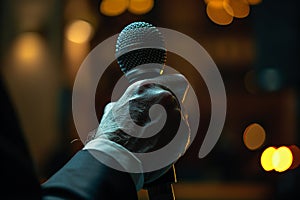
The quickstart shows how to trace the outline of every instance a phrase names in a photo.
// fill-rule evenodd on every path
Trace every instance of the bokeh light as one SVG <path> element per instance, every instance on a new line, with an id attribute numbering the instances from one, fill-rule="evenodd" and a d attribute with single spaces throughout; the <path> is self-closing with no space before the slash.
<path id="1" fill-rule="evenodd" d="M 207 14 L 212 21 L 220 25 L 227 25 L 231 23 L 229 19 L 233 20 L 234 17 L 239 18 L 244 18 L 248 16 L 250 12 L 250 5 L 256 5 L 262 2 L 262 0 L 204 0 L 204 1 L 207 5 L 207 7 L 211 4 L 211 6 L 216 8 L 211 8 L 207 9 Z M 232 19 L 225 14 L 224 10 L 230 15 L 232 16 Z M 208 10 L 210 10 L 210 13 L 208 13 Z M 223 19 L 223 20 L 220 19 L 224 18 Z"/>
<path id="2" fill-rule="evenodd" d="M 233 16 L 227 12 L 230 12 L 230 10 L 233 12 L 230 6 L 224 1 L 219 1 L 215 0 L 213 1 L 209 1 L 207 5 L 206 11 L 209 18 L 215 23 L 221 25 L 226 25 L 230 24 L 233 20 Z"/>
<path id="3" fill-rule="evenodd" d="M 281 87 L 281 78 L 279 73 L 278 70 L 271 68 L 267 68 L 263 70 L 262 70 L 259 75 L 259 81 L 262 88 L 268 91 L 275 91 L 280 89 Z"/>
<path id="4" fill-rule="evenodd" d="M 75 20 L 68 25 L 66 29 L 65 35 L 67 39 L 75 43 L 77 43 L 79 44 L 88 42 L 91 38 L 93 34 L 94 31 L 92 25 L 89 23 L 83 20 Z"/>
<path id="5" fill-rule="evenodd" d="M 243 136 L 243 140 L 245 145 L 248 149 L 253 150 L 257 149 L 260 147 L 261 147 L 265 140 L 266 136 L 266 135 L 265 131 L 263 127 L 256 123 L 249 125 L 245 130 Z"/>
<path id="6" fill-rule="evenodd" d="M 281 172 L 285 171 L 290 168 L 291 165 L 293 160 L 293 156 L 291 151 L 288 147 L 284 146 L 281 147 L 280 147 L 273 153 L 272 160 L 272 164 L 275 170 L 279 172 Z"/>
<path id="7" fill-rule="evenodd" d="M 116 16 L 121 14 L 127 10 L 129 4 L 129 0 L 103 0 L 100 4 L 100 12 L 105 15 L 108 16 Z"/>
<path id="8" fill-rule="evenodd" d="M 13 47 L 13 54 L 15 61 L 21 64 L 23 65 L 21 66 L 26 66 L 26 70 L 32 69 L 38 66 L 38 63 L 41 63 L 44 57 L 45 48 L 45 42 L 43 38 L 37 33 L 33 32 L 25 32 L 18 36 L 14 42 Z"/>
<path id="9" fill-rule="evenodd" d="M 267 148 L 263 151 L 263 152 L 261 156 L 261 165 L 265 171 L 270 171 L 274 169 L 272 161 L 274 152 L 276 151 L 276 148 L 274 147 L 269 147 Z"/>
<path id="10" fill-rule="evenodd" d="M 249 15 L 250 11 L 250 7 L 247 1 L 245 0 L 224 0 L 224 3 L 227 3 L 231 9 L 229 10 L 226 9 L 228 9 L 228 5 L 227 7 L 224 7 L 229 14 L 233 13 L 233 16 L 237 18 L 243 18 Z"/>
<path id="11" fill-rule="evenodd" d="M 298 167 L 300 164 L 300 151 L 299 147 L 295 145 L 291 145 L 290 147 L 289 145 L 289 148 L 291 151 L 293 155 L 293 161 L 291 167 L 290 165 L 290 169 L 294 169 Z"/>
<path id="12" fill-rule="evenodd" d="M 152 9 L 154 4 L 154 0 L 130 0 L 128 7 L 128 9 L 131 13 L 141 15 L 139 14 L 144 14 L 148 12 Z"/>

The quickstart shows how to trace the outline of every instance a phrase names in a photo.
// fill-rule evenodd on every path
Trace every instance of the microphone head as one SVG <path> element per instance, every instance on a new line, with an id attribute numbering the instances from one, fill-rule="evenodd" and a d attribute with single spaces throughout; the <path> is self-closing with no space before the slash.
<path id="1" fill-rule="evenodd" d="M 118 63 L 121 69 L 125 74 L 134 68 L 140 65 L 151 63 L 155 63 L 159 64 L 164 65 L 166 61 L 166 51 L 164 39 L 160 31 L 155 27 L 151 24 L 144 22 L 133 22 L 125 27 L 121 32 L 118 37 L 116 45 L 116 49 L 115 54 Z"/>

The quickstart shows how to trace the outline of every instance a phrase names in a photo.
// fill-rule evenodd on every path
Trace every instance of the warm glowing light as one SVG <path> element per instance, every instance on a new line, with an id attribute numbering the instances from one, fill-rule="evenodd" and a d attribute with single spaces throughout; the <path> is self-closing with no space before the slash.
<path id="1" fill-rule="evenodd" d="M 74 21 L 68 25 L 65 34 L 67 39 L 75 43 L 81 44 L 79 43 L 84 43 L 88 42 L 91 38 L 93 33 L 93 28 L 91 24 L 83 20 L 76 20 Z"/>
<path id="2" fill-rule="evenodd" d="M 35 66 L 35 64 L 40 62 L 43 59 L 44 55 L 45 47 L 45 43 L 43 39 L 39 34 L 32 32 L 22 33 L 16 40 L 15 39 L 13 52 L 14 54 L 14 58 L 20 63 L 24 65 L 24 64 L 31 67 L 31 68 Z"/>
<path id="3" fill-rule="evenodd" d="M 103 0 L 100 5 L 100 12 L 105 15 L 110 16 L 116 16 L 121 14 L 127 9 L 129 4 L 129 0 Z"/>
<path id="4" fill-rule="evenodd" d="M 265 140 L 266 136 L 266 135 L 265 131 L 263 127 L 256 123 L 249 125 L 245 130 L 243 136 L 244 143 L 248 149 L 253 150 L 260 148 L 258 147 L 261 147 Z"/>
<path id="5" fill-rule="evenodd" d="M 152 9 L 154 4 L 154 0 L 130 0 L 130 1 L 128 9 L 129 11 L 135 14 L 144 14 L 148 12 Z"/>
<path id="6" fill-rule="evenodd" d="M 289 148 L 291 151 L 293 155 L 293 161 L 291 167 L 290 165 L 290 169 L 294 169 L 298 167 L 300 164 L 300 150 L 296 145 L 293 145 L 289 146 Z"/>
<path id="7" fill-rule="evenodd" d="M 231 8 L 232 9 L 228 10 L 227 11 L 228 7 L 224 7 L 228 13 L 229 14 L 231 15 L 233 12 L 233 16 L 237 18 L 243 18 L 248 16 L 250 12 L 250 7 L 247 1 L 245 0 L 224 0 L 224 2 L 228 4 Z"/>
<path id="8" fill-rule="evenodd" d="M 164 71 L 162 68 L 160 71 L 160 75 L 162 75 Z"/>
<path id="9" fill-rule="evenodd" d="M 226 25 L 230 24 L 233 20 L 233 16 L 227 13 L 233 10 L 231 8 L 225 1 L 209 1 L 206 10 L 207 14 L 210 19 L 215 23 L 221 25 Z"/>
<path id="10" fill-rule="evenodd" d="M 283 146 L 279 148 L 273 153 L 272 160 L 272 164 L 275 170 L 279 172 L 282 172 L 288 170 L 291 165 L 293 160 L 293 156 L 291 151 L 288 147 L 284 146 Z"/>
<path id="11" fill-rule="evenodd" d="M 266 171 L 270 171 L 274 169 L 272 161 L 274 152 L 276 151 L 275 147 L 268 147 L 268 148 L 264 150 L 261 156 L 261 164 L 264 170 Z"/>
<path id="12" fill-rule="evenodd" d="M 262 2 L 262 0 L 248 0 L 246 1 L 250 4 L 248 5 L 256 5 Z"/>

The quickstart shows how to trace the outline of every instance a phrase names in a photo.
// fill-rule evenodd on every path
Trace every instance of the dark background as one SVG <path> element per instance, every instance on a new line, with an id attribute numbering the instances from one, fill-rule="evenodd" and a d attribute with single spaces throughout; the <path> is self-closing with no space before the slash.
<path id="1" fill-rule="evenodd" d="M 22 1 L 12 0 L 2 0 L 1 5 L 1 70 L 14 104 L 35 165 L 37 175 L 42 182 L 58 170 L 82 146 L 73 123 L 71 105 L 72 86 L 77 71 L 82 61 L 91 49 L 107 38 L 121 31 L 124 26 L 135 21 L 146 21 L 156 26 L 177 30 L 191 37 L 204 47 L 216 63 L 224 80 L 227 95 L 228 107 L 225 125 L 219 141 L 207 157 L 199 159 L 197 155 L 210 119 L 210 101 L 206 86 L 200 75 L 194 72 L 192 66 L 184 59 L 171 53 L 168 54 L 167 65 L 173 67 L 186 76 L 197 92 L 201 111 L 200 127 L 196 139 L 187 152 L 176 164 L 178 181 L 181 185 L 174 189 L 178 196 L 193 199 L 284 199 L 291 195 L 298 195 L 299 175 L 299 168 L 281 173 L 263 171 L 260 162 L 260 155 L 267 146 L 299 145 L 299 61 L 299 2 L 295 0 L 263 0 L 259 5 L 251 5 L 249 16 L 241 19 L 235 17 L 231 24 L 223 26 L 215 24 L 207 17 L 205 1 L 199 0 L 156 0 L 151 11 L 140 16 L 127 11 L 117 16 L 111 17 L 100 14 L 98 0 L 71 0 L 67 1 L 53 0 L 26 0 Z M 112 63 L 100 81 L 95 99 L 97 113 L 100 118 L 104 107 L 110 100 L 111 91 L 118 78 L 122 75 L 116 63 Z M 75 19 L 83 19 L 90 22 L 94 28 L 94 33 L 90 41 L 84 44 L 73 44 L 65 38 L 65 32 L 70 22 Z M 266 141 L 262 147 L 254 151 L 247 149 L 243 142 L 243 133 L 246 127 L 254 122 L 263 126 L 266 132 Z M 25 32 L 39 37 L 39 44 L 38 59 L 34 60 L 30 57 L 30 43 L 22 46 L 20 38 Z M 18 57 L 18 49 L 21 45 L 29 55 L 24 60 Z"/>

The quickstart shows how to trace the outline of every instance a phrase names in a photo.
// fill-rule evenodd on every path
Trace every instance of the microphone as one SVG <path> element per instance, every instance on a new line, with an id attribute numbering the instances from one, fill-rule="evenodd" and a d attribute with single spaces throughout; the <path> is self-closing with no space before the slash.
<path id="1" fill-rule="evenodd" d="M 166 60 L 167 51 L 165 47 L 165 42 L 162 34 L 156 27 L 149 23 L 143 22 L 133 22 L 125 27 L 120 33 L 117 40 L 115 54 L 118 65 L 130 83 L 145 79 L 158 77 L 162 74 Z M 143 187 L 148 190 L 149 199 L 154 200 L 171 200 L 175 199 L 174 191 L 171 183 L 177 183 L 175 168 L 173 164 L 169 171 L 155 181 Z"/>
<path id="2" fill-rule="evenodd" d="M 115 54 L 116 58 L 121 70 L 129 81 L 131 83 L 139 79 L 153 78 L 162 74 L 164 66 L 166 62 L 166 57 L 167 51 L 165 47 L 164 39 L 160 31 L 150 23 L 142 22 L 133 22 L 125 27 L 120 33 L 117 40 Z"/>

